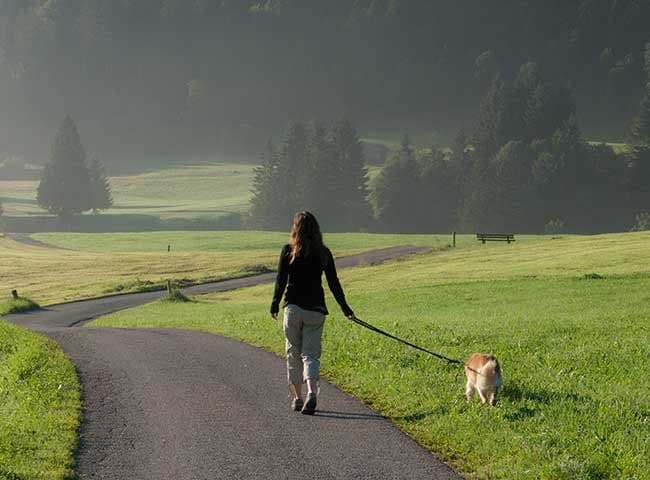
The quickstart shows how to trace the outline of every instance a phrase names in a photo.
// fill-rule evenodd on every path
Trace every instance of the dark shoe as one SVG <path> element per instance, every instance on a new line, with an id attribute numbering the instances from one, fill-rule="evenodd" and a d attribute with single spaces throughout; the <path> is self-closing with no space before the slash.
<path id="1" fill-rule="evenodd" d="M 302 414 L 309 415 L 313 415 L 316 409 L 317 404 L 317 400 L 316 395 L 310 394 L 308 394 L 306 403 L 304 405 L 301 411 Z"/>
<path id="2" fill-rule="evenodd" d="M 292 404 L 292 410 L 298 412 L 296 411 L 301 411 L 303 407 L 303 400 L 300 398 L 294 398 L 292 401 L 291 406 Z"/>

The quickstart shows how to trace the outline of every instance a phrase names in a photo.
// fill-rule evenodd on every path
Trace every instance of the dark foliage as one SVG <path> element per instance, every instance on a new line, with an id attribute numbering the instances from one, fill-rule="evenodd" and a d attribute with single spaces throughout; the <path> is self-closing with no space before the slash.
<path id="1" fill-rule="evenodd" d="M 255 169 L 250 216 L 248 221 L 249 227 L 270 230 L 287 230 L 294 213 L 300 210 L 311 210 L 329 231 L 357 231 L 368 227 L 371 219 L 367 198 L 367 170 L 364 163 L 363 151 L 355 128 L 346 118 L 337 122 L 330 131 L 323 124 L 315 123 L 308 127 L 300 123 L 292 123 L 287 130 L 283 146 L 277 151 L 269 141 L 261 166 Z"/>
<path id="2" fill-rule="evenodd" d="M 181 1 L 177 0 L 118 1 L 114 0 L 13 0 L 0 3 L 0 97 L 3 107 L 0 117 L 0 141 L 7 151 L 40 160 L 47 146 L 38 141 L 51 127 L 51 118 L 61 111 L 72 111 L 85 127 L 84 134 L 99 151 L 159 152 L 261 149 L 259 130 L 302 117 L 331 118 L 344 110 L 368 128 L 394 128 L 399 124 L 442 125 L 450 132 L 459 124 L 474 124 L 474 107 L 498 71 L 508 83 L 517 75 L 518 66 L 531 59 L 559 85 L 572 84 L 582 123 L 590 137 L 618 138 L 637 112 L 643 89 L 643 54 L 650 4 L 647 0 L 555 0 L 487 2 L 483 0 L 228 0 Z M 537 136 L 549 134 L 544 112 L 536 107 L 555 91 L 536 85 L 526 106 L 527 129 Z"/>

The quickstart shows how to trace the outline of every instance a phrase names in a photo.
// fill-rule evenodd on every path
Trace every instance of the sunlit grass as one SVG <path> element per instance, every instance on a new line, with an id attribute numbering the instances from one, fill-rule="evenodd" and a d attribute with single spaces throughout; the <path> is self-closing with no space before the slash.
<path id="1" fill-rule="evenodd" d="M 329 379 L 372 405 L 425 446 L 439 454 L 469 478 L 550 478 L 555 479 L 650 478 L 650 422 L 646 379 L 649 375 L 650 335 L 650 233 L 640 233 L 539 241 L 510 246 L 501 244 L 463 250 L 438 252 L 388 264 L 342 271 L 341 276 L 351 305 L 359 317 L 440 353 L 463 360 L 473 352 L 493 352 L 501 360 L 506 385 L 498 408 L 493 409 L 463 400 L 463 372 L 345 321 L 329 297 L 332 314 L 325 327 L 323 367 Z M 194 329 L 235 337 L 282 354 L 283 340 L 280 324 L 272 322 L 267 313 L 273 286 L 268 285 L 197 298 L 195 303 L 180 305 L 158 303 L 98 319 L 92 326 Z"/>
<path id="2" fill-rule="evenodd" d="M 61 480 L 73 477 L 74 453 L 77 440 L 77 431 L 81 417 L 81 391 L 73 365 L 68 361 L 55 343 L 41 336 L 9 324 L 0 318 L 0 479 L 28 479 Z"/>
<path id="3" fill-rule="evenodd" d="M 112 177 L 110 179 L 115 206 L 104 213 L 108 214 L 136 214 L 157 216 L 163 218 L 174 218 L 219 217 L 233 213 L 243 213 L 248 210 L 254 165 L 233 163 L 227 164 L 209 164 L 162 169 L 147 173 Z M 6 215 L 29 215 L 46 213 L 36 205 L 36 192 L 39 181 L 0 181 L 0 197 L 5 199 L 3 203 Z"/>
<path id="4" fill-rule="evenodd" d="M 71 250 L 49 249 L 25 245 L 6 238 L 0 239 L 0 292 L 9 292 L 13 289 L 43 305 L 59 302 L 111 294 L 163 288 L 168 278 L 186 284 L 197 283 L 241 276 L 259 272 L 261 268 L 275 268 L 280 249 L 287 241 L 288 233 L 247 232 L 165 232 L 126 234 L 42 234 L 35 237 Z M 334 234 L 325 236 L 335 255 L 340 256 L 373 249 L 408 244 L 430 246 L 443 249 L 451 240 L 449 236 L 411 235 Z M 459 245 L 474 246 L 475 241 L 470 237 L 459 238 Z M 166 251 L 171 244 L 171 252 Z"/>

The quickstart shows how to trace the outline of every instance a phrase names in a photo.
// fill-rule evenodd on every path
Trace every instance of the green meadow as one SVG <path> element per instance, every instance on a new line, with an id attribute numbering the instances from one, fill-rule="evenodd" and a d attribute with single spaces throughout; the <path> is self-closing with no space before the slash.
<path id="1" fill-rule="evenodd" d="M 41 336 L 9 324 L 0 317 L 0 479 L 28 479 L 59 480 L 73 477 L 74 459 L 73 455 L 77 441 L 77 432 L 81 419 L 81 389 L 73 366 L 55 343 Z"/>
<path id="2" fill-rule="evenodd" d="M 400 261 L 339 272 L 351 305 L 360 318 L 442 354 L 463 360 L 474 352 L 493 352 L 500 360 L 504 373 L 504 387 L 497 409 L 465 401 L 463 371 L 363 329 L 344 319 L 329 297 L 332 314 L 325 328 L 323 368 L 328 380 L 359 397 L 468 478 L 541 479 L 650 479 L 650 400 L 647 393 L 650 347 L 650 232 L 552 239 L 545 237 L 512 245 L 492 244 L 437 251 Z M 157 303 L 101 318 L 92 327 L 155 328 L 186 328 L 230 336 L 282 354 L 284 344 L 280 325 L 267 316 L 273 285 L 262 286 L 200 297 L 190 304 Z"/>
<path id="3" fill-rule="evenodd" d="M 235 163 L 216 163 L 160 169 L 150 172 L 111 177 L 110 182 L 114 200 L 114 207 L 106 211 L 104 215 L 152 215 L 163 219 L 180 218 L 213 218 L 235 213 L 244 213 L 248 209 L 254 165 Z M 6 215 L 25 216 L 46 213 L 36 205 L 36 191 L 40 181 L 0 181 L 0 190 Z"/>
<path id="4" fill-rule="evenodd" d="M 8 292 L 16 288 L 20 294 L 44 305 L 66 301 L 162 288 L 170 278 L 180 286 L 251 275 L 275 267 L 280 249 L 288 241 L 288 234 L 246 231 L 232 232 L 166 232 L 99 234 L 40 234 L 33 237 L 62 248 L 42 248 L 17 242 L 8 237 L 0 238 L 0 263 L 2 270 L 0 277 L 0 292 Z M 336 234 L 330 234 L 325 237 L 335 255 L 340 256 L 373 249 L 407 244 L 429 246 L 436 249 L 445 249 L 451 241 L 451 236 L 424 235 Z M 476 240 L 468 236 L 458 237 L 458 244 L 475 249 Z"/>

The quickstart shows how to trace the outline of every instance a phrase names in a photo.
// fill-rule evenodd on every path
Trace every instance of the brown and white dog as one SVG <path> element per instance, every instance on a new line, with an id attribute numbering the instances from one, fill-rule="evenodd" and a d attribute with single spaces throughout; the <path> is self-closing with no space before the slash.
<path id="1" fill-rule="evenodd" d="M 502 384 L 501 368 L 496 358 L 492 355 L 474 353 L 465 364 L 465 373 L 467 378 L 466 391 L 466 395 L 468 402 L 472 399 L 475 392 L 478 392 L 480 398 L 482 403 L 489 402 L 491 406 L 496 406 L 498 391 Z"/>

